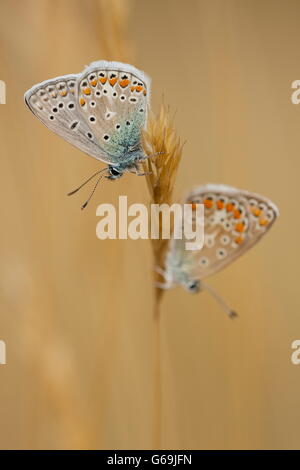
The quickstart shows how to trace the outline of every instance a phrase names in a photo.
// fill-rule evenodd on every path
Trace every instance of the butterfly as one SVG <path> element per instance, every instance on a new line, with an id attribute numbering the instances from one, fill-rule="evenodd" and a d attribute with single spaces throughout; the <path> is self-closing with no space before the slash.
<path id="1" fill-rule="evenodd" d="M 204 245 L 200 250 L 190 251 L 185 250 L 186 238 L 177 239 L 171 238 L 165 258 L 165 269 L 156 268 L 164 279 L 165 283 L 157 283 L 157 287 L 168 289 L 180 284 L 190 292 L 199 292 L 204 288 L 208 290 L 221 305 L 229 316 L 237 315 L 203 280 L 230 264 L 253 246 L 269 231 L 279 214 L 277 207 L 269 199 L 254 193 L 237 189 L 226 185 L 208 184 L 197 188 L 190 192 L 184 200 L 184 204 L 191 204 L 193 214 L 198 204 L 204 204 Z"/>
<path id="2" fill-rule="evenodd" d="M 34 115 L 51 130 L 84 152 L 100 161 L 107 163 L 108 167 L 97 172 L 75 190 L 68 194 L 73 194 L 97 175 L 100 175 L 90 197 L 82 207 L 86 207 L 105 171 L 107 179 L 114 180 L 118 179 L 126 172 L 131 172 L 142 175 L 139 164 L 143 159 L 148 158 L 143 152 L 141 142 L 141 132 L 146 122 L 150 91 L 150 79 L 145 73 L 130 65 L 118 62 L 96 61 L 86 67 L 82 73 L 62 76 L 48 80 L 34 86 L 26 92 L 24 96 L 25 102 Z"/>

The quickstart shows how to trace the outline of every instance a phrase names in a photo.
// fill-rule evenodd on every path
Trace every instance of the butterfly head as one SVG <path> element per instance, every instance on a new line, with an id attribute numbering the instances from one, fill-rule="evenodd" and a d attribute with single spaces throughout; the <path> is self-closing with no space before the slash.
<path id="1" fill-rule="evenodd" d="M 201 281 L 192 279 L 193 280 L 188 280 L 184 285 L 184 286 L 189 292 L 194 293 L 198 293 L 200 290 L 200 282 Z"/>
<path id="2" fill-rule="evenodd" d="M 122 168 L 110 165 L 108 167 L 108 174 L 106 177 L 111 180 L 116 180 L 120 178 L 123 174 L 124 172 Z"/>

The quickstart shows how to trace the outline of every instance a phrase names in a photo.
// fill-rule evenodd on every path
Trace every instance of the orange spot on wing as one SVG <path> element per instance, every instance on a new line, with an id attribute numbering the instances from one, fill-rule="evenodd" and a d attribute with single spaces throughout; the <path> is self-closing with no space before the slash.
<path id="1" fill-rule="evenodd" d="M 97 79 L 95 79 L 90 82 L 93 87 L 95 87 L 97 84 Z"/>
<path id="2" fill-rule="evenodd" d="M 144 89 L 143 94 L 145 97 L 147 94 L 147 93 L 146 89 Z"/>
<path id="3" fill-rule="evenodd" d="M 208 209 L 213 207 L 213 201 L 210 199 L 205 199 L 203 202 L 203 203 L 206 209 L 207 207 Z"/>
<path id="4" fill-rule="evenodd" d="M 85 105 L 85 101 L 84 98 L 81 97 L 79 101 L 80 105 L 83 106 Z"/>
<path id="5" fill-rule="evenodd" d="M 261 210 L 259 208 L 255 207 L 254 206 L 251 210 L 252 214 L 256 217 L 257 217 L 261 214 Z"/>
<path id="6" fill-rule="evenodd" d="M 131 89 L 132 93 L 136 88 L 135 86 L 132 86 Z"/>
<path id="7" fill-rule="evenodd" d="M 113 86 L 116 84 L 117 80 L 117 78 L 111 78 L 109 81 L 110 85 Z"/>
<path id="8" fill-rule="evenodd" d="M 107 80 L 107 78 L 105 77 L 100 77 L 99 80 L 102 84 L 105 84 Z"/>
<path id="9" fill-rule="evenodd" d="M 266 226 L 268 224 L 268 220 L 264 219 L 260 219 L 259 224 L 261 226 Z"/>
<path id="10" fill-rule="evenodd" d="M 240 237 L 238 237 L 233 241 L 237 244 L 241 244 L 243 241 L 243 237 L 239 236 Z"/>
<path id="11" fill-rule="evenodd" d="M 235 227 L 235 231 L 239 232 L 240 233 L 244 231 L 245 229 L 245 225 L 241 222 L 239 223 L 237 223 Z"/>
<path id="12" fill-rule="evenodd" d="M 67 91 L 66 90 L 62 90 L 64 91 L 59 92 L 62 97 L 63 95 L 63 97 L 67 95 Z"/>
<path id="13" fill-rule="evenodd" d="M 224 202 L 220 200 L 219 199 L 216 203 L 218 209 L 220 210 L 224 208 Z"/>
<path id="14" fill-rule="evenodd" d="M 238 209 L 237 208 L 234 212 L 234 217 L 235 219 L 239 219 L 241 216 L 241 211 Z"/>
<path id="15" fill-rule="evenodd" d="M 143 87 L 141 86 L 136 86 L 135 88 L 137 92 L 141 92 L 143 89 Z"/>
<path id="16" fill-rule="evenodd" d="M 85 95 L 90 95 L 91 93 L 91 89 L 88 87 L 84 89 L 83 92 Z"/>
<path id="17" fill-rule="evenodd" d="M 129 80 L 127 79 L 123 79 L 122 81 L 121 79 L 119 83 L 122 88 L 124 88 L 128 86 L 129 82 Z"/>
<path id="18" fill-rule="evenodd" d="M 227 212 L 231 212 L 234 208 L 235 207 L 234 204 L 230 203 L 229 202 L 226 206 L 226 208 Z"/>

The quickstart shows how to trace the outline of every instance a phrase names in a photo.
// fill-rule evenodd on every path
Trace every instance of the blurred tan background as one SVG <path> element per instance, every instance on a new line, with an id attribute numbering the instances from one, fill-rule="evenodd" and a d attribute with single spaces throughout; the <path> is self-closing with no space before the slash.
<path id="1" fill-rule="evenodd" d="M 154 385 L 155 329 L 153 317 L 152 255 L 149 241 L 101 241 L 96 238 L 96 206 L 102 202 L 116 203 L 120 194 L 128 194 L 129 202 L 148 202 L 145 179 L 128 175 L 116 183 L 104 183 L 84 213 L 79 208 L 89 190 L 68 199 L 65 195 L 100 165 L 47 130 L 23 105 L 23 93 L 33 84 L 58 75 L 81 71 L 84 65 L 99 58 L 131 61 L 152 76 L 152 108 L 157 111 L 163 95 L 176 114 L 177 131 L 186 143 L 176 187 L 176 196 L 194 185 L 207 182 L 226 183 L 270 197 L 279 207 L 282 215 L 269 234 L 249 253 L 209 281 L 241 315 L 236 321 L 230 321 L 206 292 L 195 297 L 178 288 L 164 296 L 161 315 L 161 447 L 167 449 L 300 448 L 300 366 L 291 365 L 291 342 L 300 338 L 299 273 L 299 234 L 300 106 L 291 104 L 291 82 L 300 78 L 299 45 L 299 1 L 259 0 L 143 0 L 27 0 L 15 2 L 2 0 L 0 8 L 0 79 L 7 83 L 7 105 L 0 105 L 1 205 L 0 281 L 1 297 L 0 338 L 7 344 L 7 365 L 0 367 L 0 448 L 105 448 L 130 449 L 153 448 L 156 443 L 153 428 L 158 414 L 153 396 Z"/>

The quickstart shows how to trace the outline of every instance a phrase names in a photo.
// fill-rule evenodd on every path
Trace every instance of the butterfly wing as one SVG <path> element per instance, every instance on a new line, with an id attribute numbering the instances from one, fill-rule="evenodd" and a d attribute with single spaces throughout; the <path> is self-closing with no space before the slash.
<path id="1" fill-rule="evenodd" d="M 117 164 L 126 162 L 131 150 L 139 150 L 141 146 L 141 131 L 145 124 L 150 88 L 150 79 L 142 72 L 130 65 L 117 62 L 98 61 L 90 64 L 78 78 L 77 83 L 77 103 L 80 108 L 81 112 L 96 138 L 109 157 L 110 163 Z"/>
<path id="2" fill-rule="evenodd" d="M 183 202 L 186 204 L 204 204 L 204 245 L 202 249 L 197 251 L 185 251 L 185 240 L 172 240 L 171 249 L 168 259 L 174 258 L 177 265 L 191 277 L 201 280 L 215 273 L 229 264 L 249 249 L 267 233 L 275 221 L 278 214 L 278 209 L 270 200 L 259 195 L 224 185 L 207 185 L 194 189 Z"/>
<path id="3" fill-rule="evenodd" d="M 78 75 L 72 74 L 48 80 L 36 85 L 26 92 L 24 98 L 27 105 L 34 115 L 39 119 L 51 130 L 84 152 L 109 164 L 109 159 L 99 144 L 93 132 L 90 127 L 86 122 L 76 98 L 76 86 Z"/>

